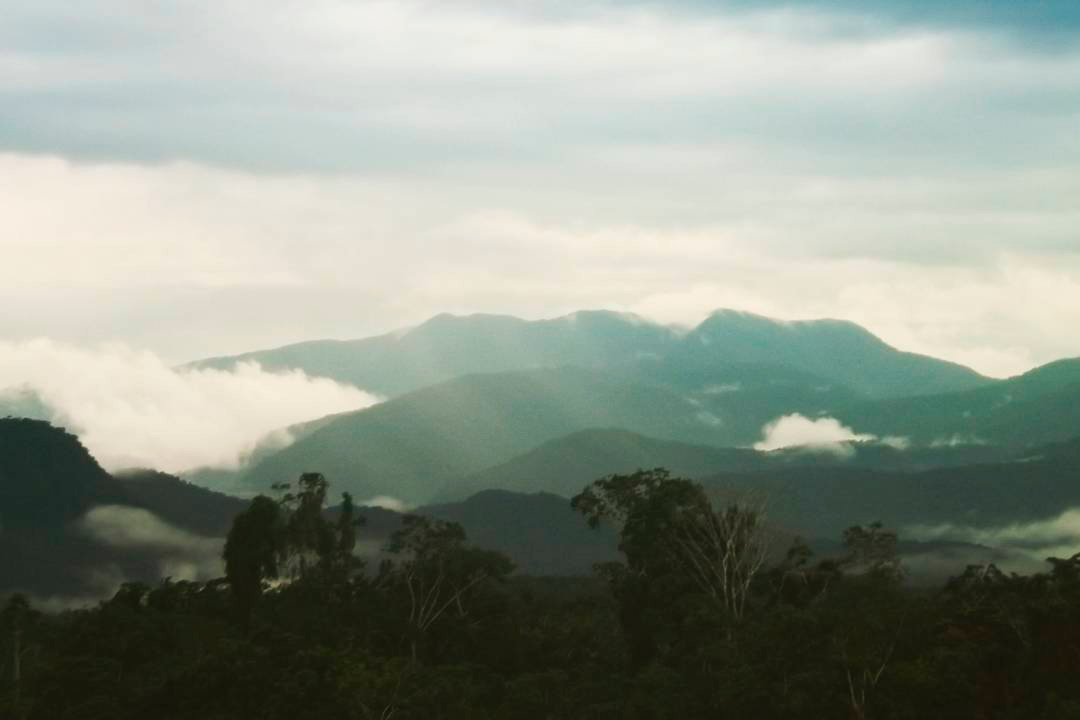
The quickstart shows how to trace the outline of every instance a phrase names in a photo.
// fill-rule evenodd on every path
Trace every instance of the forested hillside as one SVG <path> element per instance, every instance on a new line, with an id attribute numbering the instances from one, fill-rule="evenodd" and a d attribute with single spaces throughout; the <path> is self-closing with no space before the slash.
<path id="1" fill-rule="evenodd" d="M 583 523 L 618 526 L 619 559 L 598 567 L 596 580 L 511 578 L 511 561 L 496 552 L 475 549 L 458 523 L 410 516 L 395 531 L 378 566 L 364 565 L 352 552 L 363 534 L 348 503 L 332 517 L 322 512 L 329 488 L 321 475 L 306 475 L 280 501 L 257 497 L 232 525 L 225 551 L 226 577 L 212 581 L 123 585 L 111 599 L 92 609 L 45 615 L 20 595 L 7 599 L 0 617 L 0 653 L 20 658 L 19 671 L 0 682 L 0 711 L 24 720 L 173 718 L 400 718 L 420 720 L 751 717 L 760 718 L 1070 718 L 1080 713 L 1075 654 L 1080 644 L 1080 556 L 1050 560 L 1037 575 L 1008 575 L 991 565 L 968 567 L 938 590 L 906 586 L 895 533 L 877 524 L 848 527 L 829 557 L 818 558 L 800 541 L 782 541 L 762 523 L 756 504 L 714 505 L 701 486 L 658 472 L 642 472 L 598 480 L 573 499 Z"/>

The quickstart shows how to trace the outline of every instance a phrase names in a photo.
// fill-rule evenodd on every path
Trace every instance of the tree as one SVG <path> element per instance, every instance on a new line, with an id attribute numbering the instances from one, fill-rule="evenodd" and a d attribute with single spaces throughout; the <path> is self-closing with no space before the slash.
<path id="1" fill-rule="evenodd" d="M 894 658 L 897 646 L 901 639 L 909 607 L 899 592 L 904 574 L 897 548 L 897 535 L 884 529 L 879 521 L 866 526 L 853 526 L 843 533 L 843 544 L 848 553 L 838 562 L 838 567 L 849 572 L 844 591 L 836 600 L 833 645 L 843 667 L 849 707 L 852 717 L 861 720 L 867 717 L 870 702 Z"/>
<path id="2" fill-rule="evenodd" d="M 410 655 L 415 664 L 424 637 L 436 622 L 452 610 L 460 619 L 468 616 L 468 601 L 475 588 L 488 581 L 504 579 L 514 568 L 509 559 L 499 553 L 467 547 L 465 532 L 459 524 L 416 515 L 407 515 L 402 518 L 403 527 L 393 534 L 386 550 L 399 559 L 385 561 L 381 569 L 380 584 L 401 589 L 407 599 Z"/>
<path id="3" fill-rule="evenodd" d="M 664 616 L 685 587 L 685 577 L 672 554 L 673 523 L 677 517 L 679 508 L 696 508 L 701 502 L 700 487 L 689 481 L 672 477 L 665 468 L 641 470 L 628 475 L 610 475 L 595 481 L 572 499 L 571 506 L 583 515 L 592 529 L 608 523 L 619 529 L 619 548 L 625 562 L 606 563 L 597 567 L 598 572 L 607 582 L 619 606 L 619 619 L 629 646 L 632 666 L 642 668 L 657 655 L 659 637 L 665 634 Z"/>
<path id="4" fill-rule="evenodd" d="M 280 562 L 285 550 L 282 519 L 279 504 L 270 498 L 260 495 L 255 498 L 247 509 L 235 518 L 226 540 L 224 551 L 226 575 L 242 626 L 246 632 L 249 626 L 251 613 L 263 589 L 263 581 L 278 578 Z"/>
<path id="5" fill-rule="evenodd" d="M 294 580 L 315 571 L 324 580 L 345 580 L 361 566 L 353 554 L 356 540 L 356 528 L 362 521 L 356 518 L 354 505 L 350 493 L 343 493 L 341 506 L 333 523 L 328 520 L 325 513 L 329 482 L 321 473 L 304 473 L 299 478 L 296 492 L 290 492 L 288 483 L 276 485 L 275 489 L 285 491 L 278 501 L 284 518 L 284 544 L 288 573 Z"/>
<path id="6" fill-rule="evenodd" d="M 32 614 L 29 603 L 24 595 L 16 594 L 9 599 L 0 617 L 3 626 L 6 632 L 10 633 L 11 643 L 11 680 L 12 684 L 11 711 L 14 718 L 22 718 L 24 713 L 22 694 L 22 684 L 23 680 L 22 665 L 23 657 L 26 650 L 23 644 L 23 635 L 26 625 Z"/>
<path id="7" fill-rule="evenodd" d="M 743 619 L 752 584 L 768 558 L 769 552 L 768 536 L 763 521 L 763 510 L 732 504 L 722 510 L 714 510 L 703 492 L 699 504 L 677 508 L 673 523 L 674 554 L 690 574 L 698 588 L 713 602 L 730 621 L 737 623 Z"/>
<path id="8" fill-rule="evenodd" d="M 625 557 L 625 564 L 609 564 L 601 568 L 620 602 L 622 618 L 631 643 L 631 652 L 637 665 L 644 663 L 655 653 L 659 614 L 681 594 L 695 591 L 706 599 L 725 621 L 729 632 L 744 618 L 751 589 L 768 556 L 768 539 L 760 503 L 756 508 L 734 503 L 718 511 L 700 483 L 672 477 L 667 470 L 659 468 L 626 475 L 611 475 L 595 481 L 572 500 L 572 506 L 584 515 L 591 528 L 608 521 L 619 527 L 619 549 Z"/>
<path id="9" fill-rule="evenodd" d="M 356 518 L 351 496 L 344 492 L 342 505 L 333 523 L 326 518 L 325 509 L 329 483 L 321 473 L 303 473 L 294 492 L 286 482 L 272 487 L 282 494 L 276 501 L 260 494 L 247 509 L 235 518 L 225 544 L 226 574 L 243 624 L 246 628 L 252 610 L 262 592 L 264 581 L 276 579 L 283 575 L 292 583 L 299 580 L 314 581 L 322 588 L 348 581 L 363 565 L 353 554 L 356 540 L 356 527 L 361 521 Z"/>

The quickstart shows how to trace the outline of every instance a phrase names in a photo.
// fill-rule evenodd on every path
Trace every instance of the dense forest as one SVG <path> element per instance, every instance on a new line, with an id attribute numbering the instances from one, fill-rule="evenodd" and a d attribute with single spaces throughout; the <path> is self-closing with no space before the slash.
<path id="1" fill-rule="evenodd" d="M 235 518 L 224 548 L 226 577 L 204 583 L 163 580 L 154 587 L 130 582 L 97 607 L 45 614 L 18 594 L 7 600 L 0 623 L 0 709 L 19 720 L 75 718 L 424 718 L 1080 718 L 1080 557 L 1050 559 L 1043 574 L 1009 575 L 992 566 L 973 566 L 935 591 L 909 586 L 899 557 L 896 534 L 877 524 L 852 527 L 843 534 L 841 553 L 817 559 L 804 544 L 773 532 L 753 501 L 717 503 L 700 484 L 657 470 L 605 477 L 589 485 L 571 501 L 586 523 L 618 530 L 621 561 L 599 565 L 593 579 L 514 576 L 508 557 L 470 545 L 460 524 L 407 514 L 376 562 L 364 563 L 353 550 L 365 532 L 348 495 L 328 513 L 328 481 L 316 473 L 255 499 Z"/>

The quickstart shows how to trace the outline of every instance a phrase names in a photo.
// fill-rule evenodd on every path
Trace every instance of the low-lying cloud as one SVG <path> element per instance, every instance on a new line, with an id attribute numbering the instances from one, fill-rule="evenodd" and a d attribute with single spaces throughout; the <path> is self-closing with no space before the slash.
<path id="1" fill-rule="evenodd" d="M 406 512 L 410 507 L 403 501 L 397 498 L 386 495 L 379 495 L 368 499 L 360 501 L 358 505 L 362 507 L 374 507 L 389 510 L 396 512 Z"/>
<path id="2" fill-rule="evenodd" d="M 109 470 L 142 465 L 176 473 L 196 466 L 234 468 L 261 443 L 286 445 L 292 440 L 283 428 L 334 413 L 362 408 L 378 402 L 376 397 L 354 387 L 323 378 L 313 378 L 300 371 L 268 372 L 255 363 L 240 363 L 231 370 L 170 368 L 158 356 L 119 345 L 83 348 L 41 339 L 14 343 L 0 342 L 0 391 L 10 388 L 27 388 L 36 393 L 52 415 L 50 419 L 76 433 L 93 455 Z"/>
<path id="3" fill-rule="evenodd" d="M 1024 573 L 1038 572 L 1047 570 L 1045 562 L 1048 558 L 1069 558 L 1080 551 L 1080 509 L 1074 508 L 1065 511 L 1058 516 L 1031 522 L 986 527 L 958 524 L 913 525 L 904 529 L 902 534 L 906 537 L 927 541 L 939 541 L 971 543 L 992 549 L 1001 555 L 992 561 L 1005 571 Z"/>
<path id="4" fill-rule="evenodd" d="M 221 576 L 224 570 L 221 557 L 224 539 L 200 536 L 173 526 L 145 509 L 113 505 L 93 507 L 79 522 L 84 533 L 98 542 L 126 551 L 148 551 L 157 556 L 161 575 L 178 580 L 205 580 Z"/>
<path id="5" fill-rule="evenodd" d="M 763 439 L 754 445 L 754 449 L 761 451 L 771 451 L 785 448 L 800 447 L 847 456 L 853 453 L 850 443 L 857 442 L 870 442 L 878 439 L 876 435 L 858 433 L 831 417 L 812 419 L 796 413 L 783 416 L 765 425 L 762 430 Z"/>
<path id="6" fill-rule="evenodd" d="M 1022 546 L 1038 548 L 1075 548 L 1070 554 L 1080 549 L 1080 509 L 1073 508 L 1064 512 L 1059 516 L 1029 523 L 1015 523 L 1003 526 L 990 527 L 950 524 L 928 525 L 913 525 L 905 533 L 920 539 L 961 541 L 991 546 Z"/>

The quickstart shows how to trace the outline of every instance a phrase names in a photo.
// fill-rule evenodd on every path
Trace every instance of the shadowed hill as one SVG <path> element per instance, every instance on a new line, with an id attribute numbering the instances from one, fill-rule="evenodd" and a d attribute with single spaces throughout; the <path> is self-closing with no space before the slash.
<path id="1" fill-rule="evenodd" d="M 699 417 L 699 409 L 690 401 L 666 389 L 579 368 L 527 372 L 469 376 L 413 393 L 362 411 L 340 416 L 288 447 L 254 465 L 243 480 L 249 488 L 264 489 L 275 483 L 293 479 L 301 473 L 315 468 L 327 475 L 338 489 L 350 491 L 359 499 L 388 494 L 414 505 L 431 500 L 445 483 L 507 460 L 546 441 L 574 431 L 594 427 L 622 427 L 653 436 L 703 443 L 723 443 L 722 430 Z"/>
<path id="2" fill-rule="evenodd" d="M 607 527 L 592 531 L 565 498 L 546 493 L 525 494 L 496 490 L 486 490 L 458 503 L 427 506 L 417 512 L 460 523 L 466 530 L 470 544 L 506 553 L 515 562 L 517 573 L 528 575 L 589 575 L 595 564 L 616 559 L 617 538 L 614 530 Z"/>
<path id="3" fill-rule="evenodd" d="M 95 504 L 119 501 L 124 496 L 120 487 L 86 450 L 76 436 L 40 420 L 0 418 L 0 529 L 33 528 L 61 525 L 74 519 Z"/>
<path id="4" fill-rule="evenodd" d="M 589 429 L 558 438 L 505 462 L 449 484 L 442 494 L 447 497 L 467 496 L 485 489 L 502 489 L 528 493 L 545 492 L 568 498 L 581 491 L 584 486 L 596 479 L 607 474 L 632 472 L 638 469 L 664 467 L 677 476 L 697 478 L 725 470 L 730 471 L 760 467 L 764 461 L 761 454 L 751 450 L 731 449 L 661 440 L 618 429 Z"/>
<path id="5" fill-rule="evenodd" d="M 791 448 L 766 453 L 747 449 L 715 447 L 661 440 L 618 429 L 588 429 L 549 441 L 508 461 L 446 484 L 439 496 L 442 500 L 457 500 L 484 489 L 497 488 L 526 493 L 544 492 L 571 497 L 592 481 L 607 474 L 632 472 L 638 469 L 665 468 L 677 476 L 698 479 L 722 472 L 753 472 L 791 467 L 858 468 L 907 472 L 1009 460 L 1014 456 L 1001 448 L 984 445 L 902 449 L 878 443 L 848 443 L 843 453 L 823 452 L 808 448 Z"/>
<path id="6" fill-rule="evenodd" d="M 767 497 L 770 517 L 811 537 L 834 537 L 849 525 L 880 520 L 891 526 L 950 524 L 987 528 L 1049 520 L 1072 508 L 1080 508 L 1080 439 L 1036 449 L 1031 455 L 1007 461 L 938 468 L 917 472 L 907 472 L 841 465 L 787 465 L 756 472 L 724 473 L 703 480 L 707 485 L 739 491 L 752 490 Z"/>
<path id="7" fill-rule="evenodd" d="M 217 560 L 213 537 L 222 537 L 246 502 L 190 485 L 174 477 L 148 471 L 128 473 L 117 479 L 105 472 L 76 437 L 43 421 L 0 418 L 0 583 L 0 590 L 21 589 L 44 595 L 88 596 L 111 593 L 122 580 L 153 582 L 193 559 Z M 109 510 L 99 521 L 111 522 L 111 537 L 103 537 L 86 519 L 104 507 Z"/>
<path id="8" fill-rule="evenodd" d="M 204 488 L 168 474 L 152 470 L 129 470 L 118 473 L 114 476 L 127 504 L 148 510 L 163 520 L 175 526 L 200 535 L 218 537 L 225 537 L 235 516 L 247 507 L 248 501 Z"/>

